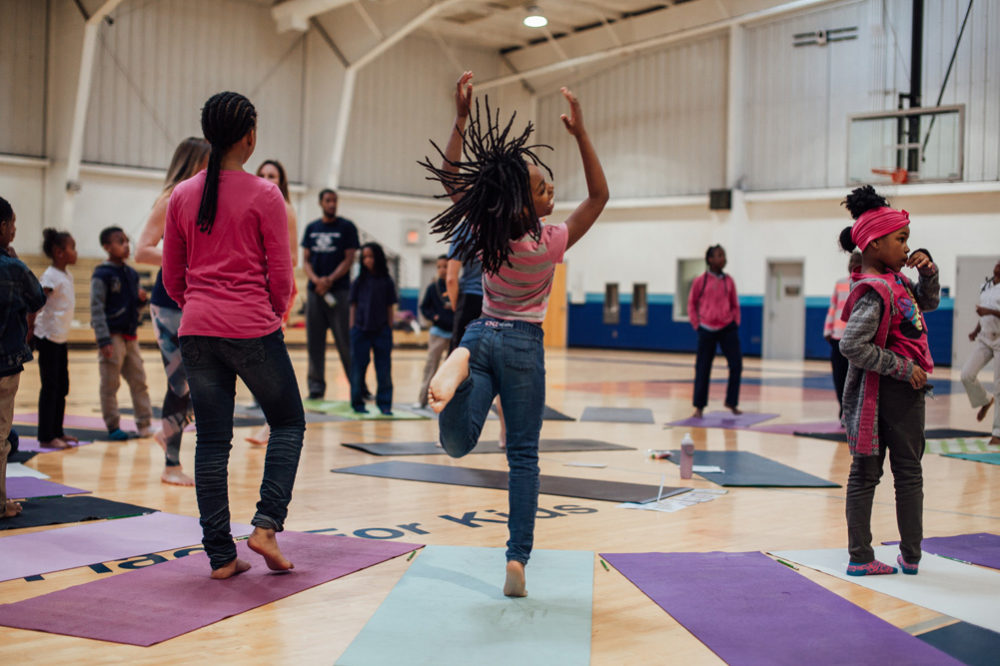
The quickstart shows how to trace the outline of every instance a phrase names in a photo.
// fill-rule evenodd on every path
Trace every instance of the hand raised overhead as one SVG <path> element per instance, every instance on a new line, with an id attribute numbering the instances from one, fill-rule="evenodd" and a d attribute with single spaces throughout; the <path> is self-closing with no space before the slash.
<path id="1" fill-rule="evenodd" d="M 568 88 L 564 87 L 560 90 L 570 106 L 570 111 L 569 115 L 562 113 L 561 118 L 568 132 L 574 136 L 578 136 L 584 132 L 584 127 L 582 113 L 579 101 Z"/>

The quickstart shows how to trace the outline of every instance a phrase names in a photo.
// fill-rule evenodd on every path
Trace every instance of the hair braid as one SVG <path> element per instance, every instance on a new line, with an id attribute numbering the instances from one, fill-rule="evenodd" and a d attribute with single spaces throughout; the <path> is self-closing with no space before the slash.
<path id="1" fill-rule="evenodd" d="M 464 160 L 450 161 L 436 143 L 431 142 L 438 154 L 453 170 L 436 167 L 427 157 L 419 163 L 431 173 L 426 179 L 441 182 L 447 193 L 436 198 L 459 195 L 460 199 L 430 221 L 432 233 L 441 234 L 443 240 L 455 242 L 455 255 L 464 261 L 477 256 L 481 259 L 484 271 L 496 274 L 504 263 L 509 263 L 510 241 L 530 233 L 538 237 L 542 228 L 534 209 L 527 160 L 544 169 L 551 175 L 551 170 L 535 155 L 534 148 L 552 148 L 546 145 L 526 145 L 534 126 L 530 123 L 516 139 L 511 133 L 516 111 L 501 129 L 499 111 L 491 111 L 487 97 L 485 101 L 485 114 L 481 112 L 478 99 L 466 130 L 462 135 Z"/>
<path id="2" fill-rule="evenodd" d="M 206 233 L 211 233 L 217 210 L 218 192 L 222 159 L 226 151 L 255 128 L 257 115 L 254 106 L 246 97 L 234 92 L 222 92 L 212 96 L 203 107 L 201 120 L 204 136 L 211 146 L 204 189 L 198 215 L 199 230 Z"/>

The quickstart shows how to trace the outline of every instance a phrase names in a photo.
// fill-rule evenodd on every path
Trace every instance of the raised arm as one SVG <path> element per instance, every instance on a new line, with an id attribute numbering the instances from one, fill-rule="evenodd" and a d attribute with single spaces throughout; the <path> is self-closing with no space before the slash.
<path id="1" fill-rule="evenodd" d="M 158 246 L 163 237 L 169 196 L 164 192 L 156 201 L 139 236 L 136 246 L 135 261 L 139 263 L 158 266 L 162 265 L 162 251 Z"/>
<path id="2" fill-rule="evenodd" d="M 579 102 L 572 92 L 564 87 L 560 90 L 570 105 L 570 115 L 563 114 L 561 118 L 568 132 L 576 138 L 581 158 L 588 190 L 588 196 L 570 215 L 566 221 L 568 232 L 567 249 L 572 246 L 587 233 L 603 210 L 609 198 L 608 186 L 603 169 L 586 131 Z"/>
<path id="3" fill-rule="evenodd" d="M 450 163 L 459 161 L 462 155 L 463 133 L 470 111 L 472 95 L 472 87 L 471 80 L 474 74 L 470 71 L 465 71 L 457 82 L 455 94 L 456 115 L 444 153 L 445 158 L 442 165 L 443 170 L 453 172 L 458 170 Z M 463 196 L 449 189 L 446 184 L 446 189 L 453 202 L 459 201 Z"/>

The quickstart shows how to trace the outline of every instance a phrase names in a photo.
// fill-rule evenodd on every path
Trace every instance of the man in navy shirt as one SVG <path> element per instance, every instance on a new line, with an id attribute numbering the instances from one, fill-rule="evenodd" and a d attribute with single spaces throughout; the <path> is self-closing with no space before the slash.
<path id="1" fill-rule="evenodd" d="M 338 194 L 330 189 L 323 189 L 318 196 L 323 216 L 306 227 L 301 243 L 303 249 L 304 269 L 309 281 L 307 291 L 307 310 L 308 389 L 311 400 L 324 397 L 326 387 L 325 372 L 326 332 L 331 329 L 346 377 L 350 377 L 349 307 L 350 270 L 359 246 L 358 231 L 352 222 L 337 215 Z"/>

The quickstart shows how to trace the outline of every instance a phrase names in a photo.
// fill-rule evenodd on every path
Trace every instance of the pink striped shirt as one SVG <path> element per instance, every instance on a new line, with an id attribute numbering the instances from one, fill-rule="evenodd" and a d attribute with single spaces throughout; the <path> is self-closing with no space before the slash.
<path id="1" fill-rule="evenodd" d="M 846 321 L 842 320 L 841 315 L 848 298 L 851 286 L 851 279 L 847 277 L 841 279 L 836 282 L 835 289 L 833 293 L 824 326 L 824 337 L 840 340 L 843 336 L 846 325 Z"/>
<path id="2" fill-rule="evenodd" d="M 483 274 L 483 299 L 482 314 L 499 319 L 541 323 L 545 317 L 556 264 L 562 263 L 568 242 L 568 228 L 564 223 L 557 225 L 543 225 L 540 239 L 536 240 L 529 234 L 511 243 L 510 265 L 504 264 L 497 274 Z"/>

